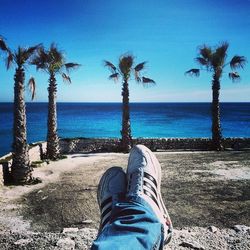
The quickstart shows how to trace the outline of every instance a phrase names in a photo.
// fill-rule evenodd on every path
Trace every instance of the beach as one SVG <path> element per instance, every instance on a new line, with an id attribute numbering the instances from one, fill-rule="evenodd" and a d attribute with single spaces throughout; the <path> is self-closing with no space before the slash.
<path id="1" fill-rule="evenodd" d="M 100 178 L 106 169 L 113 166 L 120 166 L 126 169 L 128 154 L 114 153 L 99 153 L 95 154 L 73 154 L 67 155 L 67 159 L 60 160 L 55 162 L 45 163 L 34 169 L 34 177 L 42 178 L 42 183 L 30 186 L 1 186 L 0 193 L 0 249 L 71 249 L 88 249 L 96 236 L 99 220 L 99 211 L 96 196 L 97 186 Z M 248 249 L 250 245 L 250 216 L 249 212 L 250 186 L 250 156 L 249 151 L 226 151 L 222 152 L 200 151 L 171 151 L 167 152 L 155 152 L 162 166 L 162 189 L 163 199 L 168 209 L 174 225 L 175 230 L 173 240 L 165 249 Z"/>

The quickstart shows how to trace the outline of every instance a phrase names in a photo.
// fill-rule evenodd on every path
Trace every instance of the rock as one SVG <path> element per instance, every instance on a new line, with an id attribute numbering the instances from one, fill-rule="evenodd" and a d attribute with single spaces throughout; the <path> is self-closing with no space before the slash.
<path id="1" fill-rule="evenodd" d="M 238 243 L 242 242 L 241 241 L 240 239 L 237 239 L 233 242 Z"/>
<path id="2" fill-rule="evenodd" d="M 75 233 L 79 231 L 79 229 L 77 228 L 64 228 L 62 233 Z"/>
<path id="3" fill-rule="evenodd" d="M 68 238 L 62 238 L 64 239 L 60 239 L 58 240 L 56 246 L 57 244 L 58 249 L 63 250 L 74 250 L 75 248 L 75 243 L 72 239 Z"/>
<path id="4" fill-rule="evenodd" d="M 31 239 L 20 239 L 15 242 L 14 243 L 15 245 L 24 246 L 28 244 L 33 240 Z"/>
<path id="5" fill-rule="evenodd" d="M 233 228 L 236 232 L 245 232 L 250 231 L 250 227 L 249 227 L 245 225 L 234 225 Z"/>
<path id="6" fill-rule="evenodd" d="M 36 193 L 38 194 L 43 192 L 44 191 L 40 190 Z"/>
<path id="7" fill-rule="evenodd" d="M 33 185 L 37 184 L 42 183 L 42 179 L 38 177 L 34 178 L 32 178 L 28 183 L 29 185 Z"/>
<path id="8" fill-rule="evenodd" d="M 48 198 L 48 196 L 45 196 L 41 199 L 44 200 Z"/>
<path id="9" fill-rule="evenodd" d="M 213 233 L 216 233 L 218 230 L 218 228 L 214 226 L 209 226 L 208 229 L 210 231 Z"/>
<path id="10" fill-rule="evenodd" d="M 197 250 L 205 250 L 205 248 L 203 247 L 198 243 L 194 241 L 190 242 L 184 241 L 180 244 L 180 246 L 189 248 Z"/>

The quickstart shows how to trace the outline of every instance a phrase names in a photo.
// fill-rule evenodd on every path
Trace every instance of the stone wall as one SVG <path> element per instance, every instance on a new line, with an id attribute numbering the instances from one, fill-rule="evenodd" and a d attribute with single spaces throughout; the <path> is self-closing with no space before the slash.
<path id="1" fill-rule="evenodd" d="M 205 138 L 138 138 L 133 140 L 133 144 L 142 144 L 148 147 L 153 151 L 170 150 L 211 150 L 211 139 Z M 60 139 L 60 150 L 62 154 L 82 153 L 91 152 L 119 152 L 119 139 L 117 138 L 110 139 L 110 138 L 103 139 L 97 138 L 70 138 L 66 139 Z M 243 149 L 250 148 L 250 138 L 224 138 L 223 141 L 223 146 L 228 149 L 238 150 Z M 38 142 L 30 145 L 29 153 L 30 161 L 36 161 L 41 160 L 46 152 L 46 142 Z M 0 160 L 4 160 L 5 158 L 10 156 L 10 154 L 3 156 Z"/>
<path id="2" fill-rule="evenodd" d="M 78 138 L 72 139 L 68 138 L 70 139 L 61 139 L 60 142 L 60 147 L 61 153 L 65 154 L 66 153 L 72 153 L 91 152 L 116 152 L 118 151 L 119 139 L 113 139 L 107 138 L 109 139 L 87 138 Z"/>
<path id="3" fill-rule="evenodd" d="M 205 138 L 143 138 L 138 138 L 133 140 L 133 144 L 142 144 L 148 147 L 153 151 L 162 150 L 172 150 L 170 149 L 179 150 L 211 150 L 211 139 Z M 94 152 L 118 152 L 119 139 L 110 139 L 76 138 L 74 139 L 61 139 L 60 142 L 61 153 L 71 153 Z M 223 141 L 223 145 L 225 148 L 237 150 L 245 148 L 250 148 L 250 138 L 224 138 Z"/>

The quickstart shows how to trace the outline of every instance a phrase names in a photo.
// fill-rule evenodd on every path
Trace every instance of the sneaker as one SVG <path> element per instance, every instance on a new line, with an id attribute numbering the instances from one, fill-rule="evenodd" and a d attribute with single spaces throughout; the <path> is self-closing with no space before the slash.
<path id="1" fill-rule="evenodd" d="M 131 196 L 138 196 L 144 199 L 151 207 L 160 221 L 163 225 L 164 231 L 164 244 L 167 244 L 171 239 L 173 230 L 171 221 L 169 215 L 165 206 L 162 199 L 160 187 L 161 183 L 161 168 L 160 164 L 154 154 L 146 147 L 142 145 L 136 145 L 131 150 L 128 162 L 127 173 L 128 186 L 127 187 L 127 195 Z"/>
<path id="2" fill-rule="evenodd" d="M 100 181 L 98 186 L 97 197 L 98 202 L 101 215 L 101 219 L 99 228 L 99 232 L 110 222 L 110 218 L 112 210 L 112 209 L 119 199 L 120 198 L 125 195 L 126 191 L 126 175 L 122 168 L 120 167 L 112 167 L 107 170 L 103 175 Z"/>

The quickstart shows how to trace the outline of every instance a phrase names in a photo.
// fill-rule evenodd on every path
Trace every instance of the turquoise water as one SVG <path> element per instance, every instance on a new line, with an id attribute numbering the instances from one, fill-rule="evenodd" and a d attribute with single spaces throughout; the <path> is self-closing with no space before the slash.
<path id="1" fill-rule="evenodd" d="M 211 115 L 209 103 L 131 103 L 131 117 L 132 133 L 133 137 L 210 137 L 211 133 Z M 58 133 L 60 137 L 119 137 L 121 126 L 121 103 L 58 103 Z M 221 116 L 223 137 L 250 137 L 250 103 L 221 103 Z M 46 139 L 47 121 L 47 103 L 27 103 L 27 116 L 28 138 L 28 143 Z M 13 103 L 0 103 L 0 137 L 1 141 L 0 148 L 0 156 L 11 151 L 12 133 L 12 115 Z"/>

